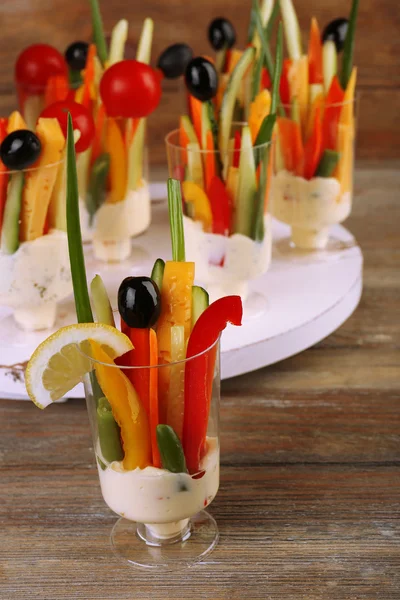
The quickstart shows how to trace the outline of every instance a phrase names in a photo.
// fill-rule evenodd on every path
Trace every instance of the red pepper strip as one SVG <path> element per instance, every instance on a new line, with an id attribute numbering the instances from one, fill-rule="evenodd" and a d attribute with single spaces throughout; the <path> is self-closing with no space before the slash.
<path id="1" fill-rule="evenodd" d="M 161 467 L 161 460 L 157 440 L 156 429 L 159 422 L 158 395 L 158 368 L 151 368 L 149 375 L 149 416 L 152 453 L 153 466 L 159 468 Z M 154 366 L 158 365 L 158 343 L 156 333 L 154 329 L 149 329 L 149 362 L 150 366 Z"/>
<path id="2" fill-rule="evenodd" d="M 305 146 L 304 151 L 304 178 L 309 180 L 314 176 L 322 155 L 322 132 L 321 111 L 321 107 L 317 106 L 315 110 L 315 119 L 312 133 Z"/>
<path id="3" fill-rule="evenodd" d="M 261 83 L 261 89 L 271 89 L 272 85 L 271 79 L 268 70 L 264 67 L 262 68 Z"/>
<path id="4" fill-rule="evenodd" d="M 130 351 L 130 365 L 138 367 L 140 366 L 147 367 L 150 362 L 150 354 L 149 329 L 129 328 L 129 336 L 135 349 Z M 140 399 L 141 403 L 145 409 L 148 416 L 150 416 L 150 408 L 149 395 L 150 379 L 149 369 L 130 369 L 127 374 Z"/>
<path id="5" fill-rule="evenodd" d="M 345 95 L 340 85 L 338 77 L 335 75 L 332 80 L 332 82 L 325 100 L 325 109 L 322 128 L 323 130 L 323 148 L 326 149 L 336 150 L 337 148 L 338 125 Z"/>
<path id="6" fill-rule="evenodd" d="M 319 84 L 323 83 L 323 61 L 321 37 L 317 21 L 315 17 L 312 17 L 308 51 L 309 75 L 309 84 Z"/>
<path id="7" fill-rule="evenodd" d="M 212 303 L 198 318 L 189 338 L 187 353 L 187 358 L 195 357 L 187 362 L 185 370 L 185 402 L 183 436 L 183 445 L 187 466 L 190 474 L 198 473 L 205 446 L 209 411 L 211 398 L 212 380 L 214 371 L 215 349 L 204 352 L 214 344 L 228 323 L 239 326 L 242 322 L 243 307 L 240 296 L 227 296 Z"/>
<path id="8" fill-rule="evenodd" d="M 7 168 L 0 160 L 0 236 L 1 234 L 4 210 L 7 196 L 7 191 L 8 177 Z M 0 118 L 0 145 L 4 139 L 7 135 L 8 118 Z"/>
<path id="9" fill-rule="evenodd" d="M 291 99 L 288 73 L 292 65 L 292 59 L 284 59 L 282 69 L 280 84 L 280 96 L 282 104 L 285 106 L 287 112 L 288 112 Z"/>
<path id="10" fill-rule="evenodd" d="M 230 224 L 231 220 L 231 213 L 230 198 L 223 182 L 218 176 L 214 175 L 211 180 L 208 188 L 207 189 L 207 195 L 210 202 L 212 214 L 212 232 L 216 234 L 229 235 Z"/>
<path id="11" fill-rule="evenodd" d="M 69 86 L 68 79 L 66 75 L 55 75 L 49 77 L 46 84 L 45 93 L 45 107 L 46 107 L 56 102 L 65 100 L 69 94 Z"/>
<path id="12" fill-rule="evenodd" d="M 194 127 L 197 138 L 200 141 L 202 138 L 201 134 L 202 130 L 202 102 L 191 95 L 189 95 L 189 102 L 191 119 Z"/>
<path id="13" fill-rule="evenodd" d="M 240 131 L 235 131 L 234 140 L 234 146 L 233 159 L 232 166 L 238 169 L 240 160 L 241 138 L 241 134 Z"/>

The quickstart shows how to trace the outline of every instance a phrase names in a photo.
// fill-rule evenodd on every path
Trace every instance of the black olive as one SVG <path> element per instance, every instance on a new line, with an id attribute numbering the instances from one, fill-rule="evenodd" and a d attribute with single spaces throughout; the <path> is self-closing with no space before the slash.
<path id="1" fill-rule="evenodd" d="M 210 43 L 214 50 L 218 51 L 224 48 L 230 49 L 236 42 L 236 33 L 234 28 L 231 22 L 224 18 L 215 18 L 210 24 L 208 30 L 208 38 Z"/>
<path id="2" fill-rule="evenodd" d="M 156 323 L 161 311 L 161 297 L 158 286 L 151 278 L 144 276 L 139 276 L 135 277 L 131 276 L 124 279 L 121 284 L 118 291 L 118 307 L 121 317 L 129 327 L 136 328 L 149 328 Z"/>
<path id="3" fill-rule="evenodd" d="M 37 161 L 40 155 L 41 149 L 41 143 L 39 139 L 34 133 L 29 130 L 16 130 L 5 137 L 0 147 L 0 157 L 5 166 L 12 170 L 22 170 L 27 168 Z"/>
<path id="4" fill-rule="evenodd" d="M 187 65 L 193 56 L 193 51 L 187 44 L 177 43 L 166 48 L 161 54 L 158 59 L 157 66 L 163 73 L 167 79 L 174 79 L 183 75 Z"/>
<path id="5" fill-rule="evenodd" d="M 79 71 L 85 68 L 89 46 L 88 43 L 81 41 L 77 41 L 68 46 L 65 52 L 65 57 L 66 61 L 71 69 L 74 70 Z"/>
<path id="6" fill-rule="evenodd" d="M 194 97 L 203 102 L 211 99 L 216 95 L 218 87 L 218 76 L 214 65 L 208 60 L 202 57 L 196 57 L 190 61 L 186 68 L 185 77 L 186 85 L 189 91 Z"/>
<path id="7" fill-rule="evenodd" d="M 333 41 L 335 44 L 337 52 L 341 52 L 343 49 L 347 33 L 348 27 L 348 20 L 344 18 L 337 18 L 328 24 L 325 28 L 322 35 L 322 42 Z"/>

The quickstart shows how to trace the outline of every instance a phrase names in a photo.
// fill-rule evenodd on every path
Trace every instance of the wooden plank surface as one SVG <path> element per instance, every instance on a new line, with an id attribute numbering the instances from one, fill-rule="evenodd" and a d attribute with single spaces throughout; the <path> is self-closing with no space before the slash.
<path id="1" fill-rule="evenodd" d="M 358 157 L 363 158 L 375 158 L 398 157 L 400 149 L 400 128 L 398 116 L 400 109 L 400 13 L 397 0 L 363 0 L 360 5 L 355 61 L 359 68 L 359 87 L 361 94 L 358 146 Z M 207 27 L 211 19 L 222 14 L 230 18 L 234 23 L 238 33 L 238 46 L 245 45 L 251 1 L 230 0 L 229 4 L 220 0 L 205 0 L 200 4 L 195 0 L 147 0 L 143 2 L 109 1 L 101 0 L 106 32 L 110 32 L 117 19 L 127 17 L 130 23 L 127 57 L 134 57 L 136 45 L 143 20 L 147 15 L 155 20 L 155 36 L 153 63 L 164 48 L 173 42 L 182 41 L 189 43 L 198 54 L 211 52 L 206 35 Z M 0 114 L 8 113 L 16 105 L 13 90 L 13 66 L 19 52 L 28 44 L 46 41 L 62 51 L 75 39 L 89 39 L 91 28 L 88 0 L 26 0 L 22 1 L 2 0 L 0 7 L 1 34 L 0 39 Z M 175 84 L 166 84 L 161 108 L 151 117 L 149 138 L 151 149 L 150 158 L 153 164 L 165 163 L 163 136 L 176 125 L 179 112 L 184 108 L 182 86 Z M 296 2 L 305 47 L 311 12 L 317 16 L 322 27 L 335 17 L 349 15 L 350 0 L 333 0 L 317 3 L 305 0 Z"/>
<path id="2" fill-rule="evenodd" d="M 0 411 L 0 597 L 9 600 L 131 600 L 135 599 L 282 600 L 398 600 L 400 593 L 400 395 L 399 363 L 400 247 L 398 228 L 400 220 L 399 172 L 391 165 L 359 169 L 356 180 L 357 199 L 348 225 L 361 244 L 365 259 L 365 285 L 359 309 L 338 331 L 313 348 L 282 363 L 222 383 L 222 486 L 210 510 L 220 524 L 220 545 L 205 563 L 178 574 L 156 574 L 134 570 L 113 559 L 108 539 L 115 518 L 101 499 L 84 402 L 76 400 L 41 411 L 27 402 L 0 401 Z"/>

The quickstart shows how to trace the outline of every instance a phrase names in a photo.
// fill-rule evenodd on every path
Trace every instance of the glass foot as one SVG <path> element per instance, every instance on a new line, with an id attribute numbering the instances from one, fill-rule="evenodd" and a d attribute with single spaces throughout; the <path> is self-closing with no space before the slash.
<path id="1" fill-rule="evenodd" d="M 252 320 L 260 317 L 264 315 L 269 309 L 268 300 L 262 293 L 256 292 L 251 291 L 248 295 L 244 303 L 243 310 L 243 315 L 244 321 Z"/>
<path id="2" fill-rule="evenodd" d="M 187 521 L 182 522 L 184 528 L 178 533 L 174 532 L 170 537 L 158 537 L 157 532 L 157 527 L 148 526 L 121 518 L 117 521 L 112 530 L 110 538 L 112 549 L 117 558 L 137 568 L 176 570 L 189 567 L 203 560 L 217 545 L 219 537 L 219 531 L 215 520 L 209 513 L 203 510 Z"/>
<path id="3" fill-rule="evenodd" d="M 346 241 L 330 236 L 324 248 L 308 249 L 299 248 L 292 240 L 290 237 L 280 239 L 279 241 L 274 244 L 274 251 L 279 256 L 287 256 L 294 260 L 298 260 L 302 262 L 313 261 L 311 262 L 342 259 L 344 251 L 357 247 L 357 242 L 354 237 Z"/>

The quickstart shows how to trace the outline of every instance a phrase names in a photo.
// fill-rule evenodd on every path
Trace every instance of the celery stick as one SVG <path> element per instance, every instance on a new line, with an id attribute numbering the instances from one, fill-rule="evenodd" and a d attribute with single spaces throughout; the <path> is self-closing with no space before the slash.
<path id="1" fill-rule="evenodd" d="M 125 46 L 128 35 L 128 27 L 129 25 L 127 19 L 121 19 L 114 27 L 112 31 L 111 38 L 109 53 L 108 65 L 110 66 L 116 63 L 123 60 L 125 51 Z"/>
<path id="2" fill-rule="evenodd" d="M 279 0 L 276 0 L 269 18 L 265 28 L 265 37 L 269 40 L 272 34 L 274 28 L 275 22 L 278 17 L 280 9 L 279 4 Z"/>
<path id="3" fill-rule="evenodd" d="M 280 7 L 284 25 L 286 43 L 289 55 L 292 60 L 298 60 L 302 57 L 301 36 L 300 29 L 295 10 L 293 5 L 292 0 L 280 0 Z"/>
<path id="4" fill-rule="evenodd" d="M 91 297 L 95 314 L 97 319 L 97 322 L 106 324 L 115 327 L 115 323 L 112 309 L 108 294 L 101 276 L 97 274 L 92 280 L 90 285 Z"/>
<path id="5" fill-rule="evenodd" d="M 151 59 L 151 50 L 153 37 L 154 23 L 151 18 L 146 18 L 143 24 L 141 35 L 138 46 L 136 58 L 139 62 L 149 64 Z"/>
<path id="6" fill-rule="evenodd" d="M 98 2 L 98 0 L 90 0 L 91 9 L 92 17 L 93 39 L 97 49 L 97 53 L 103 65 L 106 63 L 108 56 L 107 46 L 104 34 L 103 25 L 101 14 Z"/>
<path id="7" fill-rule="evenodd" d="M 239 172 L 239 178 L 235 218 L 235 233 L 240 233 L 251 238 L 254 213 L 254 200 L 257 189 L 256 174 L 256 170 L 250 130 L 248 126 L 244 126 L 242 132 L 241 149 L 240 153 Z"/>
<path id="8" fill-rule="evenodd" d="M 354 45 L 356 24 L 358 12 L 359 0 L 353 0 L 349 22 L 344 45 L 341 78 L 341 84 L 343 89 L 345 90 L 349 81 L 351 75 L 353 64 Z"/>
<path id="9" fill-rule="evenodd" d="M 73 287 L 77 317 L 79 323 L 89 323 L 93 322 L 93 316 L 90 303 L 87 283 L 79 216 L 79 198 L 76 166 L 74 136 L 71 116 L 68 112 L 67 154 L 67 229 L 69 253 Z"/>
<path id="10" fill-rule="evenodd" d="M 179 180 L 168 178 L 168 202 L 172 251 L 173 261 L 185 261 L 185 246 L 182 212 L 182 206 L 181 185 Z"/>
<path id="11" fill-rule="evenodd" d="M 283 59 L 283 44 L 282 23 L 279 24 L 278 33 L 277 44 L 275 64 L 273 81 L 270 113 L 272 114 L 276 113 L 278 105 L 280 98 L 279 88 L 282 69 Z"/>
<path id="12" fill-rule="evenodd" d="M 143 176 L 144 145 L 145 143 L 146 119 L 142 118 L 139 122 L 132 141 L 129 148 L 128 157 L 128 177 L 127 190 L 135 190 L 141 187 Z"/>

